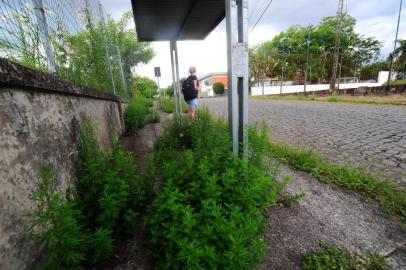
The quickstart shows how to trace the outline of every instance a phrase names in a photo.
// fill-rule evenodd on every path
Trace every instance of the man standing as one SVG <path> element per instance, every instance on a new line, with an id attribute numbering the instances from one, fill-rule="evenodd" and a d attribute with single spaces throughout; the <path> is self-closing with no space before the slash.
<path id="1" fill-rule="evenodd" d="M 189 115 L 190 119 L 194 120 L 196 115 L 196 111 L 198 103 L 198 94 L 201 90 L 201 86 L 199 83 L 197 79 L 196 73 L 196 69 L 193 65 L 189 69 L 189 76 L 182 84 L 182 92 L 185 100 L 188 105 L 188 107 Z"/>

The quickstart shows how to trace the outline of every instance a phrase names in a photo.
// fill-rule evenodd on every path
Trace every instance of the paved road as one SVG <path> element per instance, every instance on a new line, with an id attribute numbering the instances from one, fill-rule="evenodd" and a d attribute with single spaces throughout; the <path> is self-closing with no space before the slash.
<path id="1" fill-rule="evenodd" d="M 406 187 L 406 107 L 401 106 L 367 105 L 339 103 L 292 101 L 258 100 L 252 99 L 249 103 L 249 122 L 266 122 L 270 129 L 270 135 L 273 140 L 280 141 L 296 146 L 314 150 L 334 162 L 360 167 L 370 172 L 391 180 L 401 186 Z M 214 114 L 227 117 L 227 98 L 207 98 L 199 100 L 202 106 L 207 105 Z"/>

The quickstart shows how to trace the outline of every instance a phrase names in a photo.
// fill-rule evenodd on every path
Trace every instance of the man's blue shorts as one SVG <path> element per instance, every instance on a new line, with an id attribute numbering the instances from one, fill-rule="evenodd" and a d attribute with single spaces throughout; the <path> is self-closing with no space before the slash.
<path id="1" fill-rule="evenodd" d="M 196 109 L 198 105 L 198 100 L 196 97 L 195 99 L 189 100 L 187 101 L 188 107 L 192 109 Z"/>

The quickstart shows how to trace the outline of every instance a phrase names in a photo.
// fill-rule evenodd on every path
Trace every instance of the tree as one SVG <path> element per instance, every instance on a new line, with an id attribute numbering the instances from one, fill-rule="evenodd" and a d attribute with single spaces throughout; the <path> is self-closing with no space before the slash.
<path id="1" fill-rule="evenodd" d="M 250 64 L 250 80 L 255 82 L 259 85 L 259 82 L 267 77 L 272 77 L 276 75 L 275 68 L 278 63 L 275 57 L 275 51 L 270 43 L 265 43 L 261 45 L 263 46 L 251 48 L 249 52 Z"/>
<path id="2" fill-rule="evenodd" d="M 270 67 L 274 67 L 265 72 L 275 75 L 281 74 L 282 65 L 286 65 L 284 68 L 284 78 L 287 80 L 298 80 L 304 77 L 304 72 L 311 69 L 311 74 L 307 74 L 310 80 L 316 79 L 320 82 L 327 82 L 332 74 L 332 68 L 335 48 L 336 26 L 336 17 L 330 16 L 322 19 L 319 24 L 313 27 L 306 27 L 298 25 L 294 25 L 290 27 L 285 31 L 274 37 L 271 41 L 267 41 L 252 49 L 251 50 L 252 67 L 250 67 L 251 77 L 256 79 L 264 73 L 265 66 Z M 340 60 L 343 64 L 341 72 L 343 76 L 352 76 L 361 68 L 377 58 L 380 52 L 381 43 L 375 39 L 370 37 L 365 37 L 356 33 L 354 29 L 356 22 L 354 18 L 347 14 L 343 14 L 340 51 Z M 270 58 L 262 57 L 258 52 L 265 51 Z M 309 51 L 309 62 L 307 66 L 307 51 Z M 265 64 L 261 62 L 265 58 Z"/>
<path id="3" fill-rule="evenodd" d="M 151 98 L 158 94 L 158 87 L 154 80 L 152 80 L 147 77 L 136 76 L 133 81 L 134 81 L 134 89 L 132 93 L 133 97 L 139 94 L 145 97 Z"/>
<path id="4" fill-rule="evenodd" d="M 368 64 L 363 67 L 360 71 L 360 76 L 361 80 L 369 80 L 373 79 L 376 80 L 380 71 L 387 70 L 389 70 L 389 65 L 388 61 L 384 60 L 380 60 Z"/>
<path id="5" fill-rule="evenodd" d="M 406 69 L 406 40 L 397 40 L 397 43 L 399 43 L 399 47 L 395 50 L 394 56 L 396 59 L 394 66 L 395 71 L 405 73 Z"/>
<path id="6" fill-rule="evenodd" d="M 170 85 L 166 88 L 165 93 L 166 95 L 170 97 L 173 97 L 174 95 L 174 89 L 173 85 Z"/>
<path id="7" fill-rule="evenodd" d="M 133 26 L 133 13 L 130 11 L 126 11 L 118 21 L 115 21 L 111 19 L 108 22 L 108 27 L 111 34 L 111 38 L 115 40 L 120 50 L 124 72 L 128 82 L 132 82 L 132 69 L 137 65 L 143 63 L 147 63 L 153 58 L 154 54 L 149 42 L 138 42 L 136 32 Z"/>

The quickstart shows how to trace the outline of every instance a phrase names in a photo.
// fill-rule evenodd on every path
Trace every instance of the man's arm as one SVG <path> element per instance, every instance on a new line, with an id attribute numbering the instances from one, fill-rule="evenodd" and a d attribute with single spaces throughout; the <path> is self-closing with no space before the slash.
<path id="1" fill-rule="evenodd" d="M 196 91 L 200 92 L 201 90 L 201 84 L 199 84 L 197 80 L 193 80 L 194 87 Z"/>

